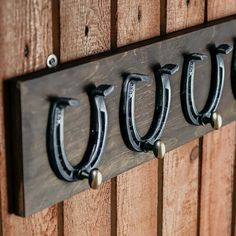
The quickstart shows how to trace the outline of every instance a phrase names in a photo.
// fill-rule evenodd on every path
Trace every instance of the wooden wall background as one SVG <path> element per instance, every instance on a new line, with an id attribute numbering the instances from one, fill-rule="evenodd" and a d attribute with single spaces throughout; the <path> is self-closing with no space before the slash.
<path id="1" fill-rule="evenodd" d="M 163 161 L 154 160 L 127 172 L 103 184 L 98 191 L 89 190 L 81 194 L 25 219 L 8 213 L 7 180 L 4 135 L 4 109 L 1 95 L 0 123 L 0 234 L 9 236 L 30 235 L 107 236 L 125 236 L 182 235 L 218 236 L 236 235 L 235 205 L 236 177 L 235 163 L 236 123 L 230 124 L 218 131 L 213 132 L 198 140 L 193 141 L 169 153 Z M 195 25 L 236 13 L 236 0 L 77 0 L 1 0 L 0 9 L 0 67 L 1 91 L 3 95 L 3 81 L 7 79 L 46 67 L 46 60 L 49 54 L 55 53 L 62 63 L 89 55 L 109 50 L 114 50 L 118 47 L 149 38 Z"/>

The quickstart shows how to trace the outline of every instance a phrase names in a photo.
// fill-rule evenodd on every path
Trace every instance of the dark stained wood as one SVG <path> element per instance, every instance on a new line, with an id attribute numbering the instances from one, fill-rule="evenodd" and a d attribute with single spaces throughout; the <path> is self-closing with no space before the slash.
<path id="1" fill-rule="evenodd" d="M 144 165 L 139 166 L 116 177 L 116 194 L 117 216 L 117 228 L 116 232 L 118 236 L 133 235 L 139 236 L 144 235 L 157 235 L 157 160 L 153 160 Z M 132 1 L 119 0 L 117 8 L 117 45 L 122 46 L 159 35 L 160 31 L 160 2 L 155 0 L 148 1 L 140 0 L 142 1 L 130 0 Z M 146 113 L 152 109 L 152 104 L 145 106 L 145 110 L 137 117 L 136 121 L 138 126 L 142 125 L 142 129 L 139 130 L 144 134 L 148 129 L 150 125 L 152 117 L 147 117 Z M 142 93 L 137 94 L 137 99 L 142 99 Z M 137 106 L 136 113 L 139 113 L 139 109 Z M 145 103 L 145 99 L 142 101 Z"/>
<path id="2" fill-rule="evenodd" d="M 0 100 L 0 109 L 1 113 L 0 120 L 0 191 L 1 195 L 0 200 L 0 235 L 12 236 L 21 235 L 29 236 L 54 235 L 58 235 L 57 226 L 57 206 L 51 207 L 40 212 L 26 219 L 17 216 L 11 213 L 12 209 L 8 207 L 11 201 L 9 189 L 14 189 L 10 179 L 9 169 L 13 167 L 13 162 L 6 163 L 7 159 L 5 153 L 6 149 L 5 136 L 5 128 L 8 135 L 7 123 L 4 124 L 4 116 L 3 93 L 7 92 L 3 88 L 3 81 L 15 76 L 38 70 L 46 67 L 46 60 L 48 55 L 52 53 L 52 34 L 51 1 L 43 0 L 45 1 L 38 0 L 14 1 L 2 0 L 0 6 L 0 55 L 1 61 L 0 78 L 1 82 L 0 89 L 1 93 Z"/>
<path id="3" fill-rule="evenodd" d="M 232 44 L 232 40 L 235 34 L 235 20 L 166 40 L 110 57 L 44 76 L 40 78 L 29 80 L 19 80 L 16 87 L 20 92 L 22 116 L 23 152 L 23 162 L 28 165 L 24 172 L 25 211 L 26 215 L 69 197 L 89 187 L 86 180 L 79 183 L 66 183 L 57 179 L 48 164 L 45 142 L 45 136 L 48 114 L 49 104 L 47 100 L 48 96 L 67 96 L 81 99 L 81 107 L 68 111 L 66 123 L 71 125 L 65 127 L 71 134 L 70 141 L 76 146 L 81 145 L 76 141 L 79 136 L 83 144 L 88 137 L 81 137 L 81 132 L 79 128 L 88 119 L 88 115 L 79 116 L 87 112 L 87 100 L 82 96 L 83 90 L 88 83 L 106 83 L 115 85 L 115 91 L 106 100 L 110 121 L 106 148 L 100 166 L 104 179 L 108 179 L 144 162 L 154 158 L 152 154 L 134 153 L 128 150 L 122 141 L 118 124 L 120 92 L 123 72 L 137 72 L 147 74 L 153 78 L 152 66 L 156 64 L 177 63 L 182 69 L 183 57 L 183 52 L 207 52 L 206 48 L 208 43 L 227 43 Z M 172 95 L 172 105 L 166 128 L 162 138 L 167 146 L 167 150 L 171 150 L 212 130 L 211 126 L 197 127 L 188 124 L 182 114 L 179 95 L 181 71 L 171 77 Z M 223 116 L 225 125 L 235 119 L 236 104 L 232 94 L 229 76 L 230 72 L 231 55 L 225 57 L 226 71 L 226 78 L 223 96 L 218 110 Z M 203 63 L 198 63 L 196 68 L 198 72 L 196 83 L 196 88 L 202 87 L 195 90 L 199 105 L 204 103 L 204 99 L 207 95 L 209 82 L 206 78 L 210 78 L 210 61 Z M 152 105 L 154 100 L 150 94 L 154 92 L 153 80 L 146 87 L 140 82 L 136 94 L 144 94 L 136 99 L 137 104 L 140 104 L 139 111 L 136 116 L 143 113 L 143 101 Z M 146 117 L 150 117 L 152 113 L 152 108 L 146 113 Z M 139 129 L 147 125 L 144 119 Z M 49 86 L 45 87 L 45 80 Z M 71 149 L 67 149 L 69 156 Z M 221 34 L 215 34 L 218 30 Z M 37 200 L 41 204 L 36 204 Z"/>
<path id="4" fill-rule="evenodd" d="M 64 62 L 93 54 L 110 49 L 110 14 L 111 10 L 110 1 L 106 0 L 100 1 L 90 1 L 64 0 L 60 2 L 60 30 L 61 34 L 60 41 L 61 48 L 60 53 L 61 62 Z M 109 235 L 111 228 L 111 181 L 108 181 L 102 185 L 98 191 L 88 190 L 63 202 L 63 234 L 73 236 L 86 235 Z M 76 138 L 78 142 L 71 142 L 71 127 L 67 126 L 68 128 L 65 133 L 66 144 L 67 150 L 75 150 L 70 153 L 70 160 L 75 163 L 78 161 L 78 157 L 82 156 L 87 145 L 87 140 L 83 137 L 88 137 L 89 131 L 89 118 L 79 127 L 81 136 Z M 88 99 L 86 94 L 82 94 L 87 104 L 88 112 L 90 108 L 86 100 Z"/>

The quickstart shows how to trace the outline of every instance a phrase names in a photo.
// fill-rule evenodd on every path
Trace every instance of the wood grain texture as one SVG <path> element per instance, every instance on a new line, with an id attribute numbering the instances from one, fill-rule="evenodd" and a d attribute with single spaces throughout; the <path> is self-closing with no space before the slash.
<path id="1" fill-rule="evenodd" d="M 106 236 L 110 235 L 111 227 L 111 217 L 110 219 L 111 211 L 111 186 L 110 181 L 107 182 L 102 184 L 102 185 L 98 191 L 94 190 L 84 192 L 79 195 L 72 198 L 64 202 L 64 235 L 73 236 Z"/>
<path id="2" fill-rule="evenodd" d="M 130 72 L 140 72 L 151 76 L 150 82 L 138 83 L 136 97 L 136 107 L 135 116 L 140 132 L 146 132 L 153 116 L 155 98 L 154 75 L 156 71 L 152 66 L 158 63 L 164 64 L 174 62 L 182 68 L 183 62 L 182 52 L 199 51 L 209 53 L 206 49 L 206 42 L 211 42 L 213 37 L 216 44 L 223 41 L 232 45 L 232 39 L 236 33 L 236 28 L 231 26 L 236 24 L 236 19 L 229 21 L 183 35 L 118 54 L 49 74 L 33 79 L 33 75 L 28 75 L 29 79 L 16 80 L 16 88 L 20 96 L 15 99 L 21 102 L 21 113 L 17 113 L 15 117 L 21 117 L 21 123 L 16 120 L 19 137 L 23 139 L 22 146 L 19 141 L 14 146 L 23 150 L 15 155 L 16 160 L 22 160 L 24 164 L 24 186 L 19 178 L 19 185 L 23 187 L 24 194 L 27 199 L 24 203 L 26 215 L 61 201 L 89 187 L 87 180 L 72 183 L 68 183 L 57 178 L 48 164 L 48 157 L 45 142 L 45 133 L 47 126 L 50 103 L 47 97 L 56 96 L 70 97 L 80 99 L 81 103 L 79 107 L 70 109 L 66 112 L 65 133 L 65 140 L 69 141 L 66 151 L 69 158 L 73 157 L 77 164 L 83 155 L 80 150 L 87 145 L 87 135 L 82 135 L 83 130 L 89 129 L 89 111 L 89 103 L 84 99 L 85 93 L 84 88 L 92 83 L 99 84 L 112 84 L 115 88 L 111 96 L 106 97 L 106 104 L 109 116 L 108 132 L 103 157 L 98 167 L 102 172 L 105 180 L 109 179 L 142 163 L 154 158 L 152 153 L 133 152 L 127 148 L 122 139 L 119 122 L 119 113 L 120 89 L 123 81 L 121 71 Z M 166 143 L 167 150 L 171 150 L 207 133 L 212 130 L 210 124 L 204 126 L 193 126 L 186 121 L 181 110 L 180 99 L 180 88 L 181 72 L 171 75 L 172 98 L 170 111 L 163 135 L 161 140 Z M 195 92 L 198 102 L 205 102 L 204 98 L 209 89 L 209 81 L 205 79 L 210 77 L 209 66 L 211 62 L 209 60 L 203 63 L 198 63 L 196 67 L 198 74 L 195 85 Z M 224 114 L 224 125 L 235 119 L 236 105 L 232 93 L 227 93 L 231 88 L 231 83 L 229 79 L 225 81 L 225 89 L 218 108 L 218 112 Z M 231 56 L 224 56 L 226 77 L 229 78 L 231 62 Z M 215 31 L 221 31 L 222 34 L 215 35 Z M 43 81 L 47 81 L 47 87 Z"/>
<path id="3" fill-rule="evenodd" d="M 122 46 L 153 37 L 159 35 L 160 31 L 160 0 L 151 0 L 147 1 L 143 0 L 127 0 L 129 1 L 123 0 L 118 0 L 117 3 L 117 43 L 118 47 Z"/>
<path id="4" fill-rule="evenodd" d="M 117 223 L 117 236 L 130 236 L 135 235 L 139 236 L 146 235 L 157 235 L 157 221 L 156 223 L 157 215 L 157 160 L 153 160 L 148 162 L 117 177 L 118 194 L 117 199 L 117 216 L 118 214 Z"/>
<path id="5" fill-rule="evenodd" d="M 84 0 L 80 1 L 74 0 L 64 0 L 60 2 L 60 56 L 61 62 L 64 62 L 109 50 L 111 44 L 110 39 L 111 6 L 109 0 Z M 107 181 L 97 190 L 88 190 L 77 196 L 65 201 L 63 207 L 64 223 L 64 235 L 77 236 L 82 236 L 109 235 L 111 228 L 111 181 Z M 79 138 L 79 150 L 75 146 L 71 145 L 71 131 L 70 126 L 65 132 L 66 145 L 68 150 L 77 150 L 73 153 L 70 153 L 71 161 L 77 164 L 86 149 L 88 138 L 81 143 Z M 89 137 L 89 119 L 88 119 L 80 125 L 80 136 Z M 87 110 L 90 110 L 88 99 L 85 92 L 80 99 L 84 99 L 87 104 Z"/>
<path id="6" fill-rule="evenodd" d="M 60 43 L 61 47 L 61 62 L 65 62 L 71 60 L 108 50 L 110 47 L 110 14 L 111 16 L 110 1 L 108 0 L 61 0 L 60 3 L 60 27 L 61 39 Z"/>
<path id="7" fill-rule="evenodd" d="M 207 235 L 231 235 L 233 228 L 232 216 L 235 215 L 232 202 L 233 198 L 233 190 L 235 171 L 235 143 L 236 145 L 235 136 L 236 131 L 235 121 L 220 130 L 204 136 L 203 141 L 203 147 L 202 154 L 203 152 L 201 181 L 201 197 L 200 220 L 200 235 L 204 236 Z M 230 15 L 236 13 L 236 2 L 231 0 L 223 1 L 218 1 L 207 0 L 207 20 L 212 20 Z"/>
<path id="8" fill-rule="evenodd" d="M 162 173 L 159 174 L 159 181 L 162 181 L 162 192 L 159 192 L 162 205 L 159 205 L 162 209 L 157 210 L 162 214 L 162 219 L 159 217 L 158 226 L 160 235 L 197 235 L 198 190 L 199 186 L 198 176 L 199 172 L 199 140 L 195 140 L 169 153 L 168 154 L 162 163 Z M 166 19 L 166 31 L 167 33 L 199 24 L 204 22 L 204 13 L 205 5 L 204 1 L 190 0 L 191 1 L 179 0 L 167 0 Z"/>
<path id="9" fill-rule="evenodd" d="M 190 27 L 204 22 L 204 17 L 205 1 L 203 0 L 167 0 L 167 9 L 166 16 L 167 20 L 166 25 L 166 32 L 171 32 Z"/>
<path id="10" fill-rule="evenodd" d="M 157 161 L 153 160 L 149 163 L 131 170 L 128 172 L 116 177 L 117 183 L 117 233 L 118 236 L 128 236 L 157 235 Z M 123 0 L 117 0 L 117 45 L 118 47 L 146 39 L 151 38 L 160 34 L 160 1 L 153 0 L 149 1 L 139 0 L 131 0 L 127 1 Z M 144 123 L 144 126 L 139 131 L 144 134 L 151 123 L 151 117 L 147 118 L 147 111 L 151 109 L 149 104 L 143 112 L 139 112 L 139 109 L 136 108 L 136 113 L 142 114 L 135 118 L 139 128 Z M 142 96 L 140 92 L 140 98 Z M 144 121 L 146 117 L 146 123 Z"/>
<path id="11" fill-rule="evenodd" d="M 233 186 L 233 190 L 232 205 L 233 205 L 232 208 L 233 206 L 232 211 L 232 222 L 231 224 L 232 236 L 236 236 L 236 158 L 235 156 L 234 171 L 234 175 Z M 236 129 L 235 132 L 236 134 Z"/>
<path id="12" fill-rule="evenodd" d="M 232 15 L 236 13 L 236 1 L 234 0 L 227 0 L 223 1 L 219 0 L 208 0 L 207 11 L 207 19 L 208 21 L 221 18 L 227 16 Z"/>
<path id="13" fill-rule="evenodd" d="M 204 136 L 203 140 L 203 144 L 201 182 L 201 201 L 200 224 L 200 235 L 204 236 L 207 235 L 231 235 L 232 206 L 233 180 L 234 176 L 235 154 L 235 146 L 236 142 L 235 131 L 235 122 L 224 127 L 218 131 L 212 132 Z"/>
<path id="14" fill-rule="evenodd" d="M 2 0 L 0 6 L 0 42 L 1 40 L 0 49 L 1 64 L 0 75 L 1 81 L 5 79 L 39 69 L 45 67 L 47 57 L 52 51 L 52 36 L 51 1 L 40 1 L 36 0 L 32 1 L 8 1 Z M 1 235 L 13 236 L 18 235 L 32 236 L 30 235 L 57 235 L 57 207 L 52 207 L 26 219 L 21 218 L 9 213 L 7 187 L 7 166 L 5 154 L 4 129 L 3 118 L 3 104 L 2 97 L 1 95 L 0 107 L 1 105 L 0 130 L 0 165 L 1 169 L 0 171 L 1 179 L 0 183 L 1 187 L 1 225 Z M 1 82 L 1 94 L 3 92 L 2 88 L 3 82 Z"/>
<path id="15" fill-rule="evenodd" d="M 198 199 L 198 192 L 199 154 L 199 140 L 195 140 L 171 152 L 166 155 L 163 165 L 163 216 L 162 229 L 163 235 L 173 235 L 177 236 L 190 235 L 196 235 L 197 231 L 197 221 Z"/>

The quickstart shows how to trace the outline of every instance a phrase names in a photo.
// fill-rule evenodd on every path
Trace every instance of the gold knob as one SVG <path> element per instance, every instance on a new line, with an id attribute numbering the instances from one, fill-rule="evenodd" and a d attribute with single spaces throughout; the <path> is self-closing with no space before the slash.
<path id="1" fill-rule="evenodd" d="M 222 119 L 221 115 L 215 112 L 212 114 L 212 118 L 211 122 L 212 128 L 216 129 L 216 130 L 221 128 L 222 126 Z"/>
<path id="2" fill-rule="evenodd" d="M 89 178 L 89 184 L 92 189 L 98 189 L 102 182 L 102 176 L 101 172 L 97 169 L 93 169 L 90 173 Z"/>
<path id="3" fill-rule="evenodd" d="M 161 159 L 165 157 L 164 156 L 166 152 L 166 148 L 164 143 L 160 141 L 158 141 L 154 143 L 153 152 L 155 156 L 156 157 Z"/>

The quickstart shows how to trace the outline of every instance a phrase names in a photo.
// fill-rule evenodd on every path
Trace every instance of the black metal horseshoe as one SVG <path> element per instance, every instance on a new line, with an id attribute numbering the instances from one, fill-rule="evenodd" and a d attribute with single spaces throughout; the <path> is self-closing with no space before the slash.
<path id="1" fill-rule="evenodd" d="M 101 158 L 106 140 L 108 117 L 104 98 L 113 91 L 113 86 L 107 85 L 101 85 L 96 87 L 90 92 L 89 97 L 91 105 L 91 127 L 89 143 L 83 159 L 80 163 L 75 166 L 72 166 L 67 157 L 64 145 L 64 110 L 66 106 L 79 106 L 79 100 L 75 99 L 60 97 L 52 98 L 49 116 L 48 130 L 47 145 L 50 163 L 54 171 L 58 178 L 71 182 L 83 179 L 88 179 L 91 187 L 96 188 L 102 183 L 102 176 L 98 169 L 96 168 Z"/>
<path id="2" fill-rule="evenodd" d="M 236 98 L 236 39 L 234 39 L 234 46 L 232 58 L 231 71 L 231 81 L 232 93 L 233 93 L 235 100 Z"/>
<path id="3" fill-rule="evenodd" d="M 182 80 L 181 85 L 181 98 L 182 108 L 184 115 L 186 119 L 190 124 L 197 125 L 204 125 L 211 122 L 213 128 L 218 129 L 222 126 L 222 119 L 220 115 L 216 111 L 220 101 L 223 89 L 225 74 L 224 62 L 222 54 L 228 54 L 232 51 L 232 47 L 226 44 L 222 44 L 212 50 L 212 74 L 211 85 L 207 101 L 203 109 L 199 112 L 196 107 L 194 97 L 194 87 L 195 61 L 201 61 L 207 59 L 207 55 L 199 53 L 193 53 L 185 57 Z"/>
<path id="4" fill-rule="evenodd" d="M 178 65 L 168 64 L 157 70 L 156 85 L 156 98 L 154 114 L 153 120 L 151 125 L 147 133 L 142 137 L 140 136 L 136 127 L 134 114 L 135 96 L 135 86 L 136 82 L 141 81 L 148 81 L 149 77 L 145 75 L 139 74 L 130 74 L 125 80 L 123 84 L 122 90 L 121 101 L 121 130 L 124 141 L 129 149 L 138 152 L 146 152 L 152 150 L 155 156 L 163 157 L 165 152 L 165 148 L 164 144 L 160 142 L 160 138 L 164 129 L 167 118 L 169 112 L 171 96 L 171 91 L 169 77 L 177 71 L 178 71 Z"/>

